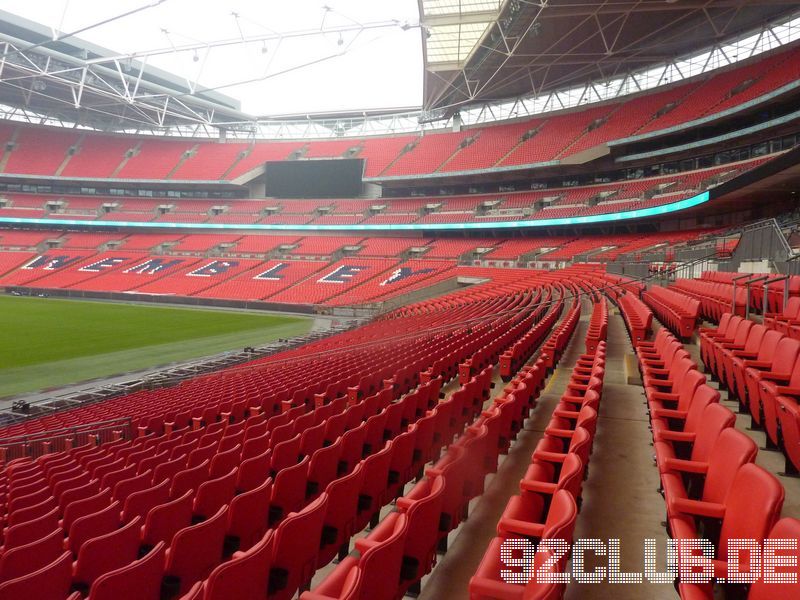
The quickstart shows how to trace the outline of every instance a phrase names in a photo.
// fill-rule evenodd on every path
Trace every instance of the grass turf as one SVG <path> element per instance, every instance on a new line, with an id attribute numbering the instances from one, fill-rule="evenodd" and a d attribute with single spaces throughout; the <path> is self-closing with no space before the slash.
<path id="1" fill-rule="evenodd" d="M 312 319 L 267 314 L 80 301 L 2 296 L 0 300 L 0 397 L 138 370 L 266 342 L 279 337 L 289 337 L 306 333 L 312 325 Z"/>

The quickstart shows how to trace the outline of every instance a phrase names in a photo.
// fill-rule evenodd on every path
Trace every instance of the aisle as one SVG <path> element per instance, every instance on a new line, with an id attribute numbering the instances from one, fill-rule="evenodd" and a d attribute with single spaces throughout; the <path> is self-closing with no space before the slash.
<path id="1" fill-rule="evenodd" d="M 624 355 L 633 352 L 622 317 L 609 312 L 606 372 L 597 430 L 588 478 L 583 487 L 583 503 L 575 531 L 575 538 L 619 539 L 622 547 L 621 570 L 627 572 L 641 572 L 643 568 L 643 548 L 646 537 L 657 539 L 662 566 L 667 535 L 662 522 L 665 517 L 665 503 L 657 490 L 659 486 L 658 472 L 654 465 L 652 443 L 642 386 L 625 384 Z M 678 596 L 671 584 L 579 584 L 572 582 L 567 589 L 565 600 L 639 600 L 643 598 L 676 600 Z M 605 557 L 599 564 L 607 565 Z M 587 571 L 592 568 L 587 559 Z"/>
<path id="2" fill-rule="evenodd" d="M 584 343 L 588 320 L 591 311 L 589 302 L 584 302 L 581 319 L 558 367 L 552 375 L 540 396 L 536 407 L 512 446 L 508 455 L 501 457 L 497 473 L 488 477 L 485 493 L 471 502 L 469 519 L 450 536 L 450 547 L 429 576 L 424 579 L 420 600 L 463 600 L 469 598 L 468 587 L 469 580 L 475 572 L 491 540 L 496 534 L 496 526 L 509 498 L 519 492 L 519 482 L 527 469 L 533 452 L 569 380 L 573 365 L 585 348 Z M 503 383 L 498 378 L 494 393 L 502 391 Z"/>

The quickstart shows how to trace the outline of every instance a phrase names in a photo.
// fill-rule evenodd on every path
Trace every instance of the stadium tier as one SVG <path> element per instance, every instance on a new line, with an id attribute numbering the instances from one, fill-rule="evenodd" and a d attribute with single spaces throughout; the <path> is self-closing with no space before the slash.
<path id="1" fill-rule="evenodd" d="M 270 160 L 286 160 L 291 157 L 320 158 L 354 157 L 366 159 L 365 177 L 375 178 L 482 170 L 556 161 L 615 140 L 669 129 L 738 108 L 747 103 L 770 100 L 772 93 L 797 80 L 800 69 L 800 50 L 786 50 L 759 61 L 706 77 L 700 82 L 677 85 L 671 90 L 646 92 L 631 99 L 508 124 L 476 127 L 456 132 L 431 132 L 424 135 L 330 141 L 230 142 L 223 144 L 201 140 L 183 141 L 100 135 L 88 132 L 82 134 L 55 129 L 7 123 L 4 133 L 7 139 L 0 172 L 60 176 L 155 180 L 159 179 L 196 181 L 233 180 L 246 176 Z"/>
<path id="2" fill-rule="evenodd" d="M 730 163 L 720 166 L 668 175 L 592 185 L 549 188 L 532 192 L 513 192 L 467 196 L 431 196 L 415 198 L 383 198 L 372 200 L 297 200 L 255 199 L 251 200 L 197 199 L 94 198 L 66 195 L 53 196 L 7 193 L 1 196 L 0 217 L 151 222 L 157 223 L 294 224 L 344 225 L 353 224 L 448 223 L 563 218 L 620 212 L 675 203 L 737 177 L 775 157 L 771 155 Z"/>

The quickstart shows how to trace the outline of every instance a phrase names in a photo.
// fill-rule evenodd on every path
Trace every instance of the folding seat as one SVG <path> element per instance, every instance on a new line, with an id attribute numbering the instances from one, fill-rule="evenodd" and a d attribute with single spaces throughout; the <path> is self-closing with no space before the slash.
<path id="1" fill-rule="evenodd" d="M 272 563 L 269 574 L 268 600 L 290 600 L 298 590 L 308 585 L 315 572 L 327 502 L 327 495 L 323 493 L 300 512 L 289 514 L 276 529 Z"/>
<path id="2" fill-rule="evenodd" d="M 241 447 L 244 436 L 244 432 L 243 430 L 236 433 L 232 433 L 228 430 L 226 430 L 225 434 L 220 442 L 218 446 L 218 452 L 222 453 L 228 451 L 232 448 L 236 447 L 237 445 Z"/>
<path id="3" fill-rule="evenodd" d="M 765 313 L 763 322 L 765 326 L 769 328 L 774 329 L 788 336 L 790 333 L 790 327 L 797 324 L 800 317 L 800 297 L 790 297 L 786 305 L 780 313 Z"/>
<path id="4" fill-rule="evenodd" d="M 592 442 L 592 439 L 588 431 L 581 427 L 578 427 L 567 445 L 564 440 L 546 436 L 539 441 L 532 456 L 531 462 L 538 463 L 551 463 L 558 473 L 568 454 L 576 454 L 581 460 L 582 464 L 587 465 Z"/>
<path id="5" fill-rule="evenodd" d="M 164 588 L 183 595 L 197 582 L 208 576 L 214 567 L 221 563 L 227 518 L 227 507 L 221 507 L 214 515 L 202 522 L 182 529 L 176 533 L 166 554 Z"/>
<path id="6" fill-rule="evenodd" d="M 464 516 L 464 508 L 466 503 L 465 484 L 466 473 L 470 468 L 467 451 L 463 447 L 451 445 L 443 456 L 431 467 L 425 471 L 425 476 L 430 479 L 442 477 L 445 482 L 438 533 L 441 544 L 446 548 L 446 540 L 447 534 L 458 526 Z"/>
<path id="7" fill-rule="evenodd" d="M 731 369 L 730 374 L 735 387 L 729 387 L 729 391 L 737 398 L 742 406 L 746 406 L 747 400 L 747 390 L 745 378 L 745 371 L 748 362 L 753 361 L 757 364 L 771 364 L 778 342 L 784 337 L 779 332 L 772 330 L 767 330 L 764 335 L 757 353 L 754 355 L 750 354 L 746 354 L 742 351 L 733 351 L 731 358 Z"/>
<path id="8" fill-rule="evenodd" d="M 651 413 L 651 425 L 654 441 L 679 442 L 691 443 L 701 423 L 703 413 L 707 405 L 720 402 L 720 393 L 704 383 L 696 387 L 686 410 L 656 408 Z"/>
<path id="9" fill-rule="evenodd" d="M 137 560 L 140 543 L 140 529 L 142 522 L 141 517 L 135 517 L 129 523 L 118 529 L 86 541 L 81 547 L 74 565 L 73 582 L 73 588 L 86 594 L 96 579 L 106 573 L 123 567 Z"/>
<path id="10" fill-rule="evenodd" d="M 268 581 L 273 552 L 274 533 L 269 531 L 245 552 L 238 552 L 233 555 L 232 559 L 219 565 L 211 572 L 204 585 L 204 600 L 262 600 L 267 596 Z"/>
<path id="11" fill-rule="evenodd" d="M 511 498 L 498 523 L 497 527 L 498 535 L 504 537 L 521 536 L 531 539 L 571 539 L 571 533 L 574 528 L 578 510 L 576 500 L 570 492 L 563 489 L 555 491 L 546 514 L 537 514 L 528 510 L 532 506 L 513 501 L 517 496 Z M 565 532 L 569 532 L 569 538 L 559 536 Z"/>
<path id="12" fill-rule="evenodd" d="M 22 598 L 28 598 L 40 600 L 62 600 L 68 596 L 72 575 L 72 560 L 69 552 L 64 552 L 57 559 L 36 571 L 20 577 L 3 582 L 0 586 L 0 600 L 18 600 Z"/>
<path id="13" fill-rule="evenodd" d="M 434 442 L 434 438 L 437 422 L 437 418 L 435 412 L 427 412 L 429 413 L 416 421 L 416 437 L 413 457 L 414 461 L 413 466 L 415 471 L 419 472 L 424 465 L 434 460 L 438 459 L 438 451 L 435 450 Z"/>
<path id="14" fill-rule="evenodd" d="M 189 453 L 186 465 L 187 468 L 193 468 L 207 461 L 210 464 L 211 459 L 218 453 L 218 443 L 214 442 L 196 448 Z"/>
<path id="15" fill-rule="evenodd" d="M 384 432 L 384 440 L 392 439 L 400 433 L 402 429 L 402 423 L 404 407 L 401 402 L 393 402 L 386 408 L 387 414 Z"/>
<path id="16" fill-rule="evenodd" d="M 237 468 L 240 463 L 241 445 L 237 445 L 225 451 L 221 451 L 212 458 L 209 473 L 209 478 L 216 478 L 228 473 L 232 469 Z"/>
<path id="17" fill-rule="evenodd" d="M 379 413 L 368 418 L 366 422 L 366 429 L 364 441 L 363 451 L 364 457 L 382 448 L 384 443 L 384 433 L 387 416 L 385 408 Z"/>
<path id="18" fill-rule="evenodd" d="M 166 544 L 171 544 L 174 535 L 181 529 L 190 525 L 192 513 L 192 491 L 187 491 L 183 496 L 152 508 L 146 515 L 141 534 L 142 545 L 149 548 L 154 547 L 157 543 L 162 541 Z"/>
<path id="19" fill-rule="evenodd" d="M 267 449 L 259 455 L 255 455 L 242 461 L 238 469 L 236 486 L 237 492 L 241 493 L 258 487 L 265 480 L 270 477 L 271 469 L 271 450 Z"/>
<path id="20" fill-rule="evenodd" d="M 8 500 L 9 510 L 16 510 L 16 509 L 38 503 L 47 498 L 53 495 L 51 490 L 46 484 L 36 483 L 37 484 L 28 485 L 10 490 Z"/>
<path id="21" fill-rule="evenodd" d="M 152 456 L 144 459 L 138 464 L 137 473 L 138 475 L 147 471 L 151 471 L 151 479 L 154 474 L 155 468 L 159 465 L 168 461 L 170 449 L 165 449 Z"/>
<path id="22" fill-rule="evenodd" d="M 710 361 L 708 354 L 711 350 L 711 342 L 717 339 L 724 340 L 732 335 L 742 318 L 729 313 L 724 313 L 720 318 L 718 327 L 714 328 L 699 328 L 698 333 L 700 340 L 701 359 L 704 365 L 708 365 Z"/>
<path id="23" fill-rule="evenodd" d="M 330 482 L 334 480 L 337 476 L 339 460 L 342 449 L 341 437 L 337 439 L 333 444 L 325 447 L 321 447 L 311 455 L 308 471 L 308 476 L 306 492 L 308 498 L 314 498 L 326 488 Z"/>
<path id="24" fill-rule="evenodd" d="M 488 429 L 484 426 L 470 426 L 455 444 L 466 449 L 467 453 L 467 460 L 471 467 L 467 473 L 465 479 L 465 493 L 468 500 L 480 495 L 484 492 L 485 478 L 488 471 L 485 467 L 484 457 L 487 453 Z"/>
<path id="25" fill-rule="evenodd" d="M 403 550 L 401 577 L 401 594 L 413 587 L 415 591 L 419 591 L 418 584 L 423 576 L 430 572 L 435 562 L 439 527 L 445 488 L 444 477 L 423 478 L 409 493 L 397 500 L 397 509 L 408 516 L 408 529 Z"/>
<path id="26" fill-rule="evenodd" d="M 120 457 L 111 461 L 107 460 L 103 462 L 104 463 L 94 467 L 87 465 L 86 471 L 87 471 L 91 474 L 91 478 L 95 478 L 101 480 L 106 473 L 118 470 L 125 467 L 126 458 Z"/>
<path id="27" fill-rule="evenodd" d="M 184 456 L 184 465 L 188 459 L 188 456 L 194 449 L 198 448 L 199 439 L 190 439 L 172 448 L 169 454 L 169 459 L 171 462 Z"/>
<path id="28" fill-rule="evenodd" d="M 338 413 L 333 415 L 325 421 L 325 433 L 324 438 L 326 444 L 330 444 L 345 433 L 345 429 L 347 418 L 347 413 Z"/>
<path id="29" fill-rule="evenodd" d="M 347 556 L 309 596 L 340 598 L 342 588 L 349 585 L 350 572 L 355 566 L 360 572 L 357 597 L 378 600 L 394 600 L 398 595 L 404 547 L 408 532 L 408 516 L 402 513 L 392 512 L 365 538 L 358 539 L 355 544 L 360 556 Z"/>
<path id="30" fill-rule="evenodd" d="M 16 547 L 3 553 L 0 559 L 0 582 L 6 581 L 22 577 L 41 569 L 59 558 L 64 551 L 63 544 L 63 532 L 60 528 L 56 528 L 49 534 L 33 542 Z"/>
<path id="31" fill-rule="evenodd" d="M 298 464 L 300 460 L 300 448 L 301 436 L 298 434 L 288 440 L 284 441 L 272 446 L 272 454 L 271 469 L 273 477 L 279 472 L 284 469 Z"/>
<path id="32" fill-rule="evenodd" d="M 63 479 L 59 481 L 51 487 L 53 494 L 52 494 L 58 501 L 62 495 L 67 491 L 80 487 L 90 482 L 92 478 L 90 474 L 84 471 L 79 475 L 67 479 Z M 102 482 L 102 477 L 101 480 L 101 487 L 103 487 Z"/>
<path id="33" fill-rule="evenodd" d="M 721 521 L 719 539 L 710 539 L 717 551 L 713 561 L 716 577 L 727 578 L 729 541 L 736 539 L 754 540 L 761 544 L 779 518 L 786 490 L 774 475 L 753 463 L 743 465 L 736 473 L 728 493 L 723 504 L 681 499 L 675 499 L 672 506 L 675 516 L 669 521 L 674 539 L 694 539 L 699 536 L 694 516 Z"/>
<path id="34" fill-rule="evenodd" d="M 554 553 L 541 547 L 534 555 L 532 567 L 525 566 L 525 570 L 529 569 L 538 576 L 532 578 L 525 584 L 508 582 L 511 577 L 501 575 L 501 569 L 506 570 L 508 566 L 500 561 L 501 551 L 506 538 L 496 537 L 491 541 L 475 574 L 469 581 L 469 600 L 493 600 L 497 598 L 507 598 L 517 600 L 560 600 L 564 595 L 565 584 L 560 582 L 558 574 L 564 572 L 564 563 L 554 559 Z M 513 575 L 522 579 L 524 572 L 514 569 Z M 548 575 L 553 583 L 545 583 L 540 575 Z M 495 556 L 495 563 L 490 561 Z"/>
<path id="35" fill-rule="evenodd" d="M 152 479 L 153 473 L 151 469 L 133 477 L 118 481 L 114 486 L 112 494 L 113 498 L 123 503 L 130 495 L 148 488 L 152 485 Z"/>
<path id="36" fill-rule="evenodd" d="M 735 393 L 735 385 L 733 373 L 733 361 L 734 357 L 755 359 L 762 344 L 762 341 L 768 330 L 767 328 L 760 324 L 755 324 L 750 328 L 748 336 L 744 344 L 737 347 L 728 347 L 720 349 L 721 362 L 718 358 L 718 364 L 722 365 L 722 373 L 719 377 L 720 381 L 733 393 Z"/>
<path id="37" fill-rule="evenodd" d="M 325 489 L 327 500 L 326 510 L 323 520 L 322 537 L 316 567 L 321 568 L 335 558 L 338 552 L 342 557 L 347 554 L 350 537 L 355 533 L 355 521 L 358 510 L 359 494 L 364 482 L 364 472 L 363 463 L 358 463 L 354 469 L 348 474 L 332 481 Z"/>
<path id="38" fill-rule="evenodd" d="M 701 417 L 699 428 L 687 443 L 663 441 L 654 442 L 654 447 L 656 462 L 661 474 L 669 471 L 670 459 L 680 458 L 700 462 L 706 462 L 718 437 L 723 430 L 735 426 L 735 415 L 725 407 L 717 403 L 711 403 L 706 406 Z"/>
<path id="39" fill-rule="evenodd" d="M 83 543 L 90 539 L 107 533 L 119 527 L 120 523 L 120 511 L 121 505 L 117 500 L 104 508 L 96 512 L 82 516 L 74 521 L 68 529 L 68 536 L 65 540 L 65 547 L 69 548 L 76 558 Z"/>
<path id="40" fill-rule="evenodd" d="M 22 505 L 25 507 L 16 507 L 7 513 L 5 521 L 5 526 L 13 526 L 34 519 L 38 518 L 50 512 L 57 507 L 56 501 L 52 496 L 48 496 L 42 501 L 32 505 Z"/>
<path id="41" fill-rule="evenodd" d="M 783 441 L 783 449 L 786 456 L 785 467 L 785 472 L 790 475 L 796 475 L 800 470 L 800 409 L 797 398 L 786 396 L 776 396 L 777 414 L 780 424 Z"/>
<path id="42" fill-rule="evenodd" d="M 325 422 L 304 429 L 301 435 L 300 451 L 299 453 L 303 455 L 311 455 L 317 450 L 323 447 L 325 439 Z M 310 413 L 313 417 L 313 413 Z"/>
<path id="43" fill-rule="evenodd" d="M 736 474 L 742 465 L 754 462 L 758 449 L 755 443 L 747 436 L 734 428 L 728 428 L 720 433 L 709 455 L 707 462 L 696 462 L 674 459 L 668 461 L 670 471 L 662 476 L 662 486 L 667 505 L 668 517 L 672 516 L 675 511 L 673 507 L 676 500 L 695 498 L 707 502 L 722 504 L 726 498 Z M 696 479 L 686 479 L 692 476 L 702 477 L 702 483 Z M 702 487 L 702 494 L 697 493 L 698 487 Z M 690 485 L 687 489 L 687 480 Z"/>
<path id="44" fill-rule="evenodd" d="M 126 466 L 131 465 L 137 465 L 143 460 L 150 457 L 154 456 L 156 453 L 156 444 L 151 444 L 150 446 L 144 449 L 133 452 L 127 456 Z"/>
<path id="45" fill-rule="evenodd" d="M 230 503 L 235 494 L 236 488 L 237 470 L 235 467 L 230 470 L 228 474 L 209 480 L 201 484 L 198 489 L 194 500 L 193 509 L 194 519 L 206 519 L 217 512 L 219 508 Z"/>
<path id="46" fill-rule="evenodd" d="M 371 521 L 374 523 L 384 502 L 387 493 L 389 472 L 393 451 L 393 442 L 389 441 L 381 451 L 373 454 L 364 459 L 363 463 L 364 471 L 364 477 L 359 496 L 358 511 L 355 523 L 355 532 L 362 531 Z"/>
<path id="47" fill-rule="evenodd" d="M 274 449 L 276 445 L 291 439 L 296 435 L 300 435 L 294 433 L 294 425 L 291 421 L 278 426 L 271 430 L 271 434 L 270 438 L 271 446 Z"/>
<path id="48" fill-rule="evenodd" d="M 268 528 L 268 519 L 269 509 L 272 493 L 272 479 L 267 478 L 260 486 L 237 495 L 232 499 L 229 506 L 227 530 L 225 544 L 227 553 L 237 550 L 246 550 L 261 537 Z"/>
<path id="49" fill-rule="evenodd" d="M 338 469 L 338 475 L 343 475 L 350 472 L 363 457 L 363 443 L 366 430 L 366 425 L 363 423 L 354 429 L 348 430 L 342 437 L 342 449 L 339 460 Z"/>
<path id="50" fill-rule="evenodd" d="M 166 480 L 171 482 L 177 473 L 185 469 L 187 464 L 188 455 L 183 455 L 163 463 L 157 465 L 154 472 L 153 482 L 156 483 Z"/>
<path id="51" fill-rule="evenodd" d="M 90 590 L 89 600 L 156 600 L 160 599 L 161 584 L 164 568 L 165 544 L 160 542 L 142 558 L 132 563 L 103 575 L 96 579 Z"/>
<path id="52" fill-rule="evenodd" d="M 414 477 L 414 470 L 413 457 L 417 430 L 414 424 L 407 431 L 400 434 L 392 440 L 392 456 L 389 467 L 388 478 L 388 484 L 385 496 L 386 499 L 394 499 L 403 494 L 404 485 Z"/>
<path id="53" fill-rule="evenodd" d="M 675 392 L 665 392 L 650 388 L 647 398 L 651 419 L 663 417 L 665 411 L 677 411 L 668 414 L 675 417 L 681 412 L 686 412 L 696 393 L 697 389 L 707 383 L 706 376 L 695 369 L 690 369 L 681 376 L 679 383 Z"/>
<path id="54" fill-rule="evenodd" d="M 270 506 L 269 521 L 271 527 L 291 512 L 299 511 L 305 503 L 309 463 L 310 459 L 306 455 L 301 462 L 280 470 L 275 476 Z"/>
<path id="55" fill-rule="evenodd" d="M 151 509 L 161 504 L 168 502 L 169 498 L 169 481 L 165 479 L 160 482 L 147 489 L 133 493 L 124 501 L 122 513 L 122 521 L 126 523 L 139 515 L 143 520 Z"/>
<path id="56" fill-rule="evenodd" d="M 552 464 L 546 463 L 531 463 L 519 483 L 520 495 L 510 497 L 507 507 L 512 513 L 535 515 L 534 519 L 539 519 L 553 494 L 560 489 L 564 489 L 571 493 L 580 505 L 583 478 L 586 470 L 579 456 L 573 453 L 568 453 L 558 473 Z"/>
<path id="57" fill-rule="evenodd" d="M 552 596 L 550 590 L 536 587 L 537 581 L 535 577 L 526 585 L 507 582 L 501 575 L 501 570 L 507 570 L 507 565 L 501 560 L 501 547 L 507 539 L 520 539 L 518 535 L 504 535 L 500 532 L 490 543 L 481 561 L 469 583 L 470 598 L 474 600 L 487 600 L 491 598 L 516 598 L 523 599 L 544 598 L 551 599 L 560 598 L 564 590 L 558 587 Z M 531 528 L 538 538 L 564 540 L 571 544 L 577 512 L 573 497 L 562 489 L 554 498 L 550 512 L 555 511 L 552 521 L 544 527 L 540 525 Z M 562 573 L 566 556 L 557 563 L 557 570 Z M 537 558 L 546 553 L 536 552 Z M 534 594 L 534 591 L 547 595 Z"/>
<path id="58" fill-rule="evenodd" d="M 123 469 L 121 469 L 107 473 L 102 477 L 100 484 L 100 488 L 109 488 L 113 490 L 117 483 L 126 479 L 136 476 L 137 470 L 137 464 L 131 464 Z"/>
<path id="59" fill-rule="evenodd" d="M 677 393 L 680 389 L 684 377 L 691 371 L 696 369 L 696 364 L 688 355 L 681 358 L 676 358 L 667 369 L 651 369 L 648 374 L 643 376 L 643 383 L 645 388 L 645 392 L 648 397 L 654 392 L 658 391 L 670 393 Z M 660 374 L 664 374 L 663 378 Z"/>
<path id="60" fill-rule="evenodd" d="M 106 488 L 92 496 L 75 501 L 66 506 L 63 513 L 61 524 L 65 532 L 68 532 L 75 520 L 83 516 L 97 512 L 107 507 L 112 501 L 111 489 Z"/>
<path id="61" fill-rule="evenodd" d="M 190 491 L 194 493 L 200 485 L 208 479 L 209 461 L 205 460 L 200 464 L 194 467 L 187 468 L 179 472 L 173 477 L 170 489 L 170 498 L 176 498 L 182 496 L 185 492 Z"/>
<path id="62" fill-rule="evenodd" d="M 567 440 L 571 439 L 576 427 L 581 427 L 587 430 L 593 439 L 596 430 L 598 415 L 596 410 L 591 405 L 587 405 L 580 408 L 580 412 L 559 410 L 558 414 L 554 414 L 544 432 L 545 436 L 560 438 Z"/>
<path id="63" fill-rule="evenodd" d="M 800 352 L 793 367 L 790 377 L 785 379 L 776 375 L 764 374 L 759 384 L 760 400 L 762 411 L 762 424 L 767 435 L 767 448 L 773 449 L 782 446 L 782 441 L 779 426 L 776 397 L 779 395 L 783 396 L 796 397 L 800 396 Z"/>
<path id="64" fill-rule="evenodd" d="M 243 461 L 258 455 L 260 455 L 270 449 L 269 438 L 269 433 L 264 433 L 264 434 L 246 439 L 243 444 L 241 455 L 241 460 Z"/>
<path id="65" fill-rule="evenodd" d="M 769 365 L 752 361 L 745 361 L 745 379 L 749 408 L 754 427 L 761 427 L 764 422 L 764 409 L 761 402 L 760 385 L 762 381 L 789 383 L 800 349 L 800 341 L 784 337 L 776 346 L 774 358 Z"/>
<path id="66" fill-rule="evenodd" d="M 708 356 L 710 363 L 706 365 L 716 379 L 722 381 L 722 369 L 720 363 L 723 349 L 739 349 L 743 348 L 749 335 L 750 330 L 754 324 L 751 320 L 743 319 L 739 324 L 734 331 L 731 337 L 723 340 L 719 339 L 712 341 L 709 349 Z"/>

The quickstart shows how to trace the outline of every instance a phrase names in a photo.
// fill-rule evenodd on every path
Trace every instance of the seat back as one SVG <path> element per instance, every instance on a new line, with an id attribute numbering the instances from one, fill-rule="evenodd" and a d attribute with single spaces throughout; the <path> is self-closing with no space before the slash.
<path id="1" fill-rule="evenodd" d="M 188 490 L 180 497 L 152 508 L 146 516 L 142 534 L 142 543 L 146 545 L 155 546 L 158 542 L 162 541 L 170 545 L 176 532 L 190 524 L 192 513 L 192 491 Z"/>
<path id="2" fill-rule="evenodd" d="M 683 430 L 685 432 L 695 432 L 702 427 L 702 420 L 704 411 L 709 404 L 718 403 L 720 399 L 720 392 L 705 384 L 702 384 L 696 388 L 688 408 Z"/>
<path id="3" fill-rule="evenodd" d="M 236 496 L 231 500 L 229 507 L 227 535 L 238 540 L 238 549 L 246 550 L 261 537 L 268 528 L 268 518 L 270 502 L 272 494 L 272 478 L 266 478 L 261 485 Z"/>
<path id="4" fill-rule="evenodd" d="M 169 500 L 169 480 L 165 479 L 151 487 L 141 491 L 133 493 L 125 500 L 122 513 L 123 522 L 127 522 L 136 516 L 140 516 L 143 520 L 150 510 L 156 506 L 165 503 Z"/>
<path id="5" fill-rule="evenodd" d="M 79 586 L 88 590 L 91 585 L 97 578 L 106 573 L 125 566 L 137 559 L 140 543 L 140 530 L 143 518 L 136 516 L 128 524 L 116 530 L 86 541 L 80 548 L 75 566 L 73 579 Z"/>
<path id="6" fill-rule="evenodd" d="M 401 513 L 397 513 L 392 529 L 388 536 L 371 546 L 359 559 L 359 569 L 361 573 L 361 597 L 377 600 L 392 600 L 397 596 L 400 578 L 404 546 L 408 531 L 408 517 Z M 376 529 L 372 533 L 380 533 L 380 529 Z M 369 542 L 373 534 L 366 538 Z"/>
<path id="7" fill-rule="evenodd" d="M 79 518 L 74 521 L 69 529 L 67 540 L 70 548 L 76 557 L 83 544 L 88 540 L 105 534 L 117 528 L 120 523 L 120 515 L 121 505 L 118 501 L 114 501 L 103 509 L 94 513 Z"/>
<path id="8" fill-rule="evenodd" d="M 316 564 L 320 543 L 327 502 L 327 494 L 323 493 L 300 512 L 289 514 L 276 529 L 272 568 L 270 575 L 269 593 L 271 598 L 286 599 L 291 598 L 299 587 L 309 582 L 316 569 Z"/>
<path id="9" fill-rule="evenodd" d="M 233 466 L 228 473 L 217 478 L 208 480 L 199 486 L 194 502 L 193 511 L 195 516 L 206 518 L 214 514 L 221 507 L 228 504 L 234 496 L 235 492 L 237 473 L 237 468 Z"/>
<path id="10" fill-rule="evenodd" d="M 0 585 L 0 600 L 19 600 L 25 598 L 47 600 L 55 600 L 68 597 L 69 593 L 72 575 L 72 560 L 71 553 L 64 551 L 56 560 L 29 574 L 5 582 Z"/>
<path id="11" fill-rule="evenodd" d="M 784 374 L 788 374 L 792 373 L 795 362 L 800 351 L 800 341 L 785 337 L 780 340 L 776 346 L 774 358 L 770 371 L 773 373 Z"/>
<path id="12" fill-rule="evenodd" d="M 270 568 L 273 553 L 274 531 L 269 531 L 245 552 L 236 553 L 231 560 L 223 563 L 215 568 L 208 577 L 205 590 L 204 600 L 263 600 L 267 595 L 267 590 Z"/>
<path id="13" fill-rule="evenodd" d="M 791 600 L 800 597 L 800 578 L 793 576 L 798 571 L 796 567 L 775 567 L 775 574 L 779 576 L 783 573 L 788 573 L 792 580 L 786 583 L 776 583 L 766 582 L 761 578 L 752 584 L 748 596 L 748 600 Z M 800 539 L 800 520 L 793 518 L 783 518 L 774 525 L 769 535 L 769 539 L 776 540 L 795 540 Z M 780 560 L 794 561 L 796 566 L 798 559 L 798 554 L 796 546 L 794 550 L 777 549 L 775 553 Z"/>
<path id="14" fill-rule="evenodd" d="M 733 427 L 722 431 L 713 447 L 709 457 L 709 465 L 705 480 L 702 499 L 709 502 L 724 503 L 736 475 L 742 465 L 754 462 L 758 449 L 754 441 L 746 435 Z"/>
<path id="15" fill-rule="evenodd" d="M 6 552 L 14 548 L 25 545 L 38 540 L 45 536 L 50 534 L 53 530 L 59 526 L 58 517 L 58 509 L 54 507 L 51 511 L 35 519 L 9 527 L 5 532 L 4 537 L 3 550 Z"/>
<path id="16" fill-rule="evenodd" d="M 702 424 L 696 434 L 694 443 L 691 452 L 691 460 L 701 462 L 707 462 L 709 458 L 711 451 L 720 434 L 723 430 L 734 426 L 736 417 L 735 414 L 725 407 L 718 403 L 711 403 L 704 410 L 701 420 Z"/>
<path id="17" fill-rule="evenodd" d="M 223 546 L 227 523 L 227 506 L 222 506 L 215 514 L 206 520 L 182 529 L 175 534 L 169 549 L 165 571 L 167 576 L 177 578 L 179 582 L 179 593 L 184 594 L 198 581 L 204 579 L 221 560 L 223 551 Z"/>
<path id="18" fill-rule="evenodd" d="M 136 561 L 125 566 L 100 576 L 93 584 L 90 591 L 89 600 L 138 600 L 155 599 L 160 597 L 161 584 L 164 568 L 165 543 L 159 542 L 148 554 Z"/>
<path id="19" fill-rule="evenodd" d="M 743 465 L 737 472 L 725 501 L 726 509 L 721 528 L 717 559 L 726 560 L 729 540 L 736 539 L 749 539 L 761 542 L 767 536 L 780 515 L 785 495 L 784 487 L 776 477 L 761 467 L 751 463 Z"/>
<path id="20" fill-rule="evenodd" d="M 22 545 L 3 553 L 0 559 L 0 582 L 6 581 L 25 576 L 42 568 L 59 558 L 63 551 L 63 532 L 60 528 L 56 528 L 48 535 L 28 544 Z"/>
<path id="21" fill-rule="evenodd" d="M 556 490 L 551 502 L 544 525 L 542 539 L 562 539 L 571 543 L 578 512 L 577 504 L 573 495 L 564 489 Z"/>
<path id="22" fill-rule="evenodd" d="M 769 329 L 764 335 L 762 339 L 762 343 L 758 350 L 757 361 L 772 362 L 776 352 L 778 343 L 784 338 L 783 334 L 775 330 Z"/>

